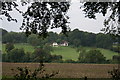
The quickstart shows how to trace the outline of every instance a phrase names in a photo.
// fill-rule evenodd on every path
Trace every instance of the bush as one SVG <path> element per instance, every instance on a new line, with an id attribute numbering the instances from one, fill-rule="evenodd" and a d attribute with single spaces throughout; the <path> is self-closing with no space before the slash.
<path id="1" fill-rule="evenodd" d="M 31 62 L 32 60 L 32 53 L 28 52 L 26 53 L 25 54 L 23 58 L 23 62 Z"/>
<path id="2" fill-rule="evenodd" d="M 62 56 L 60 55 L 51 55 L 51 61 L 58 61 L 62 60 Z"/>
<path id="3" fill-rule="evenodd" d="M 14 45 L 11 43 L 7 43 L 5 47 L 5 51 L 8 52 L 12 50 L 13 48 L 14 50 Z"/>
<path id="4" fill-rule="evenodd" d="M 120 69 L 119 68 L 117 69 L 113 68 L 113 70 L 108 72 L 111 76 L 112 80 L 120 80 Z"/>
<path id="5" fill-rule="evenodd" d="M 101 50 L 92 49 L 94 50 L 89 50 L 88 52 L 84 51 L 81 52 L 78 59 L 80 62 L 89 63 L 106 63 L 106 59 L 100 51 Z"/>
<path id="6" fill-rule="evenodd" d="M 33 52 L 34 60 L 32 61 L 37 62 L 41 62 L 41 61 L 45 62 L 49 62 L 50 58 L 50 53 L 49 53 L 44 50 L 40 48 L 38 48 Z"/>
<path id="7" fill-rule="evenodd" d="M 29 52 L 25 53 L 23 49 L 19 49 L 15 48 L 13 49 L 7 53 L 2 54 L 2 58 L 3 56 L 2 61 L 5 62 L 42 62 L 40 61 L 45 62 L 64 62 L 62 60 L 62 56 L 60 55 L 51 55 L 50 52 L 47 51 L 43 49 L 39 48 L 38 48 L 32 53 Z"/>
<path id="8" fill-rule="evenodd" d="M 22 49 L 13 49 L 6 55 L 8 56 L 8 60 L 11 62 L 23 62 L 23 58 L 25 54 L 24 50 Z"/>
<path id="9" fill-rule="evenodd" d="M 46 78 L 50 78 L 56 75 L 57 73 L 58 75 L 58 72 L 46 73 L 45 72 L 46 70 L 44 68 L 44 64 L 42 63 L 40 63 L 38 68 L 36 68 L 33 72 L 27 67 L 23 68 L 19 67 L 16 69 L 20 72 L 14 75 L 14 80 L 41 80 L 37 77 L 39 76 L 39 77 L 44 79 L 45 80 Z M 10 69 L 13 71 L 14 71 L 14 69 Z M 15 71 L 15 73 L 16 73 L 16 72 Z"/>
<path id="10" fill-rule="evenodd" d="M 112 51 L 120 53 L 120 46 L 113 46 L 112 50 L 111 48 Z"/>
<path id="11" fill-rule="evenodd" d="M 64 62 L 67 63 L 75 63 L 77 62 L 71 59 L 67 59 L 69 60 L 65 60 Z"/>
<path id="12" fill-rule="evenodd" d="M 61 60 L 55 60 L 51 61 L 51 63 L 63 63 L 65 61 Z"/>

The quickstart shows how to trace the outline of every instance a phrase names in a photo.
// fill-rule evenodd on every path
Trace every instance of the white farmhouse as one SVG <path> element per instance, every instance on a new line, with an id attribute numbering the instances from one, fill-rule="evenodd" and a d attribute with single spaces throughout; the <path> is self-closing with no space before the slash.
<path id="1" fill-rule="evenodd" d="M 55 42 L 51 45 L 54 47 L 58 47 L 58 43 Z"/>
<path id="2" fill-rule="evenodd" d="M 63 46 L 68 46 L 68 42 L 66 41 L 65 41 L 61 44 L 59 45 Z"/>

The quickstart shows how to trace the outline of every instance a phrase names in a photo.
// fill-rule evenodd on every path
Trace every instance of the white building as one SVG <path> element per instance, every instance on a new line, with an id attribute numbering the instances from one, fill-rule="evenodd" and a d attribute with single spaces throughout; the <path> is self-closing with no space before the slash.
<path id="1" fill-rule="evenodd" d="M 58 47 L 58 43 L 55 42 L 51 45 L 54 47 Z"/>
<path id="2" fill-rule="evenodd" d="M 59 45 L 61 46 L 68 46 L 68 43 L 69 42 L 65 41 L 61 44 Z"/>

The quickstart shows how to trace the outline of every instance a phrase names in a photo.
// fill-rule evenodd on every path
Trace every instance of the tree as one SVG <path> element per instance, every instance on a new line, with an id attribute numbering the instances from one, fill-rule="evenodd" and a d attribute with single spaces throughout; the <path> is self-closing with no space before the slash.
<path id="1" fill-rule="evenodd" d="M 96 47 L 104 48 L 109 49 L 111 49 L 113 45 L 113 41 L 111 36 L 108 34 L 105 35 L 100 33 L 98 35 L 97 33 L 96 40 Z"/>
<path id="2" fill-rule="evenodd" d="M 60 55 L 51 55 L 51 61 L 54 62 L 62 62 L 62 56 Z"/>
<path id="3" fill-rule="evenodd" d="M 49 28 L 53 29 L 54 28 L 60 28 L 61 26 L 62 31 L 64 34 L 68 31 L 69 31 L 68 23 L 67 19 L 69 18 L 66 14 L 66 13 L 68 10 L 70 5 L 69 2 L 41 2 L 43 1 L 39 2 L 35 2 L 29 3 L 25 2 L 21 2 L 23 6 L 24 4 L 30 4 L 30 6 L 26 9 L 28 10 L 24 12 L 19 9 L 18 10 L 18 6 L 17 2 L 13 1 L 14 2 L 4 2 L 0 1 L 0 2 L 2 5 L 1 10 L 1 14 L 5 16 L 6 16 L 8 21 L 16 21 L 17 23 L 17 20 L 12 18 L 10 14 L 8 13 L 14 10 L 13 9 L 17 10 L 18 12 L 22 14 L 23 18 L 23 22 L 21 28 L 19 28 L 25 30 L 27 35 L 32 34 L 30 33 L 40 34 L 38 35 L 46 37 L 47 33 L 47 29 Z"/>
<path id="4" fill-rule="evenodd" d="M 94 48 L 96 41 L 96 36 L 98 36 L 92 33 L 84 32 L 84 35 L 81 37 L 85 39 L 82 39 L 82 43 L 84 43 L 81 45 L 86 46 L 93 46 Z"/>
<path id="5" fill-rule="evenodd" d="M 23 62 L 23 60 L 25 53 L 23 49 L 13 49 L 7 54 L 8 56 L 8 58 L 10 62 Z"/>
<path id="6" fill-rule="evenodd" d="M 80 54 L 78 59 L 81 63 L 81 61 L 87 63 L 105 63 L 106 62 L 106 58 L 104 56 L 99 50 L 93 50 L 95 49 L 91 50 L 90 50 L 87 52 L 83 50 Z"/>
<path id="7" fill-rule="evenodd" d="M 52 46 L 48 45 L 50 44 L 46 44 L 43 46 L 43 50 L 44 50 L 48 53 L 53 52 L 54 51 Z"/>
<path id="8" fill-rule="evenodd" d="M 87 2 L 83 3 L 83 7 L 81 7 L 85 13 L 85 17 L 87 17 L 91 19 L 96 19 L 96 14 L 98 13 L 102 13 L 103 17 L 104 16 L 109 12 L 111 12 L 110 16 L 106 19 L 104 20 L 104 24 L 105 28 L 102 30 L 105 31 L 107 33 L 115 34 L 116 35 L 120 35 L 120 25 L 119 27 L 120 24 L 120 0 L 119 1 L 119 2 Z"/>
<path id="9" fill-rule="evenodd" d="M 17 23 L 17 20 L 12 18 L 9 13 L 9 12 L 13 11 L 13 8 L 18 11 L 18 12 L 22 14 L 23 18 L 24 18 L 23 21 L 21 29 L 24 29 L 28 35 L 32 33 L 38 34 L 42 36 L 42 35 L 46 36 L 48 27 L 49 28 L 57 28 L 61 27 L 62 28 L 62 32 L 65 33 L 69 30 L 69 27 L 67 25 L 69 17 L 65 15 L 68 10 L 70 5 L 70 2 L 37 2 L 30 3 L 28 2 L 21 2 L 21 3 L 23 6 L 27 4 L 31 4 L 28 8 L 26 12 L 20 11 L 20 9 L 18 9 L 18 5 L 17 2 L 13 1 L 14 2 L 4 2 L 0 1 L 1 5 L 2 3 L 1 10 L 1 14 L 5 16 L 6 16 L 8 21 L 16 21 Z M 85 17 L 87 17 L 91 19 L 96 19 L 96 14 L 98 13 L 102 13 L 104 17 L 108 12 L 110 10 L 111 12 L 109 18 L 105 19 L 104 23 L 105 27 L 103 30 L 103 31 L 114 34 L 119 35 L 120 33 L 119 25 L 120 19 L 120 8 L 119 3 L 120 5 L 120 0 L 117 2 L 116 3 L 117 0 L 114 1 L 116 2 L 88 2 L 83 3 L 83 8 L 82 6 L 84 13 L 85 11 Z M 118 25 L 115 24 L 117 23 Z M 110 1 L 112 0 L 108 0 Z M 49 8 L 48 6 L 49 4 Z"/>
<path id="10" fill-rule="evenodd" d="M 26 52 L 23 58 L 23 62 L 33 62 L 31 61 L 32 59 L 32 53 L 28 52 Z"/>
<path id="11" fill-rule="evenodd" d="M 86 62 L 87 62 L 90 63 L 88 62 L 93 63 L 104 63 L 106 58 L 104 56 L 99 50 L 92 50 L 88 51 L 88 54 L 86 56 Z"/>
<path id="12" fill-rule="evenodd" d="M 2 34 L 0 34 L 1 35 L 3 36 L 8 33 L 8 31 L 4 29 L 0 28 L 0 32 L 1 30 Z"/>
<path id="13" fill-rule="evenodd" d="M 11 43 L 7 43 L 5 47 L 6 47 L 5 50 L 6 52 L 10 52 L 13 48 L 14 50 L 14 45 Z"/>
<path id="14" fill-rule="evenodd" d="M 23 33 L 19 32 L 20 33 L 16 32 L 10 32 L 6 33 L 6 34 L 2 36 L 2 43 L 9 43 L 7 42 L 12 43 L 22 43 L 20 42 L 25 43 L 27 42 L 27 38 L 25 34 L 26 33 L 21 32 Z"/>
<path id="15" fill-rule="evenodd" d="M 27 42 L 33 46 L 39 46 L 40 44 L 40 42 L 37 36 L 38 35 L 33 34 L 31 35 L 27 38 Z"/>
<path id="16" fill-rule="evenodd" d="M 0 2 L 2 5 L 2 7 L 1 14 L 7 17 L 7 20 L 10 21 L 12 20 L 17 22 L 17 20 L 12 18 L 9 13 L 9 12 L 13 10 L 13 8 L 17 10 L 17 11 L 23 15 L 24 20 L 21 28 L 23 28 L 25 29 L 27 34 L 34 33 L 40 33 L 38 34 L 43 35 L 42 33 L 46 34 L 47 31 L 46 31 L 49 27 L 52 28 L 56 28 L 61 27 L 63 33 L 67 31 L 68 28 L 66 24 L 69 22 L 67 22 L 68 16 L 66 16 L 66 12 L 68 11 L 70 4 L 70 2 L 38 2 L 28 3 L 31 4 L 28 8 L 26 12 L 23 12 L 18 9 L 18 5 L 15 1 L 11 2 L 4 2 L 0 1 Z M 102 13 L 104 17 L 110 9 L 111 13 L 108 19 L 104 19 L 106 20 L 104 22 L 106 27 L 103 31 L 115 34 L 119 34 L 119 26 L 112 26 L 115 24 L 109 25 L 113 22 L 120 22 L 120 5 L 119 7 L 120 2 L 87 2 L 83 3 L 83 8 L 82 6 L 84 13 L 85 11 L 86 17 L 94 19 L 96 18 L 96 13 Z M 21 2 L 22 5 L 29 4 L 26 2 Z M 47 7 L 49 4 L 50 8 Z M 53 22 L 50 21 L 53 20 Z M 30 21 L 31 18 L 31 23 Z M 66 25 L 63 25 L 64 24 Z"/>
<path id="17" fill-rule="evenodd" d="M 34 60 L 32 61 L 39 62 L 48 62 L 50 57 L 50 53 L 48 53 L 44 50 L 40 48 L 38 48 L 33 52 L 34 56 Z"/>
<path id="18" fill-rule="evenodd" d="M 14 43 L 14 38 L 12 33 L 9 33 L 5 34 L 2 38 L 2 43 Z"/>
<path id="19" fill-rule="evenodd" d="M 80 43 L 82 43 L 81 40 L 82 38 L 83 40 L 82 35 L 83 35 L 78 29 L 74 29 L 74 30 L 70 32 L 68 36 L 69 36 L 69 39 L 70 45 L 73 45 L 77 47 L 81 45 Z"/>
<path id="20" fill-rule="evenodd" d="M 49 32 L 47 38 L 46 38 L 48 43 L 50 43 L 50 44 L 57 41 L 58 37 L 58 34 L 53 32 Z"/>
<path id="21" fill-rule="evenodd" d="M 3 37 L 5 35 L 8 33 L 5 29 L 0 28 L 0 41 L 2 42 L 4 40 Z"/>
<path id="22" fill-rule="evenodd" d="M 43 63 L 40 63 L 38 68 L 36 68 L 32 71 L 27 67 L 22 68 L 24 67 L 17 67 L 17 72 L 18 72 L 17 74 L 15 69 L 11 69 L 15 74 L 13 78 L 15 80 L 39 80 L 41 78 L 44 80 L 48 79 L 49 78 L 54 77 L 57 73 L 58 75 L 58 72 L 54 72 L 54 71 L 51 73 L 46 72 L 46 69 L 43 67 L 45 67 Z M 38 76 L 39 76 L 39 77 L 38 78 Z"/>
<path id="23" fill-rule="evenodd" d="M 87 53 L 85 49 L 81 47 L 80 50 L 81 51 L 78 50 L 79 53 L 80 52 L 78 60 L 79 62 L 83 62 L 84 64 Z"/>

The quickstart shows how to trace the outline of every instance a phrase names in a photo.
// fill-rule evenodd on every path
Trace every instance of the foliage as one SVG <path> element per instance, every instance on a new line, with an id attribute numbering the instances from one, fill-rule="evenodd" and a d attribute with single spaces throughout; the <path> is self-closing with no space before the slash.
<path id="1" fill-rule="evenodd" d="M 62 60 L 62 56 L 60 55 L 51 55 L 50 52 L 52 51 L 42 48 L 44 49 L 38 48 L 33 52 L 34 59 L 33 57 L 34 60 L 32 61 L 38 62 L 42 62 L 40 61 L 47 62 L 55 61 L 58 60 L 56 61 Z M 50 50 L 50 47 L 49 48 Z"/>
<path id="2" fill-rule="evenodd" d="M 51 61 L 54 62 L 62 62 L 62 56 L 60 55 L 51 55 Z"/>
<path id="3" fill-rule="evenodd" d="M 23 68 L 19 67 L 16 69 L 20 72 L 15 75 L 14 76 L 14 80 L 39 80 L 39 78 L 40 77 L 44 79 L 53 77 L 54 76 L 58 74 L 58 72 L 54 72 L 47 74 L 49 73 L 45 73 L 46 70 L 44 68 L 44 64 L 42 63 L 40 63 L 38 68 L 36 68 L 33 72 L 27 67 Z M 13 71 L 15 70 L 13 69 L 12 69 Z M 39 77 L 37 76 L 39 75 Z"/>
<path id="4" fill-rule="evenodd" d="M 1 5 L 2 3 L 1 14 L 5 16 L 6 16 L 8 21 L 16 21 L 17 23 L 17 19 L 13 19 L 11 15 L 8 13 L 14 10 L 13 9 L 17 10 L 18 12 L 22 14 L 23 18 L 23 20 L 22 25 L 20 29 L 25 30 L 26 34 L 29 35 L 32 33 L 36 34 L 40 34 L 38 35 L 45 37 L 47 36 L 47 29 L 49 28 L 54 29 L 52 28 L 57 28 L 61 27 L 63 33 L 66 34 L 67 31 L 69 31 L 68 23 L 70 22 L 67 21 L 69 18 L 66 14 L 69 8 L 70 4 L 69 2 L 33 2 L 29 3 L 25 2 L 21 2 L 23 6 L 27 4 L 29 4 L 29 6 L 25 12 L 19 10 L 21 9 L 18 8 L 19 4 L 18 3 L 14 1 L 12 2 L 6 2 L 0 1 Z"/>
<path id="5" fill-rule="evenodd" d="M 27 31 L 26 32 L 30 33 L 29 32 L 29 31 L 35 33 L 35 34 L 38 33 L 42 36 L 42 35 L 46 34 L 47 30 L 49 27 L 52 28 L 56 28 L 60 27 L 62 28 L 62 32 L 65 33 L 69 30 L 66 30 L 69 28 L 67 28 L 68 26 L 67 25 L 68 21 L 67 23 L 68 16 L 66 16 L 66 12 L 68 11 L 70 4 L 69 6 L 69 2 L 36 2 L 32 3 L 30 7 L 29 6 L 27 10 L 23 15 L 23 19 L 24 17 L 22 27 L 23 28 Z M 49 6 L 51 8 L 48 8 L 48 4 Z M 30 20 L 31 18 L 31 22 Z"/>
<path id="6" fill-rule="evenodd" d="M 66 60 L 63 62 L 68 63 L 74 63 L 78 62 L 71 59 L 67 59 L 69 60 Z"/>
<path id="7" fill-rule="evenodd" d="M 113 46 L 112 50 L 116 52 L 120 53 L 120 46 L 116 46 L 118 45 L 114 46 Z"/>
<path id="8" fill-rule="evenodd" d="M 98 50 L 92 50 L 90 51 L 89 51 L 86 57 L 87 57 L 87 62 L 96 63 L 104 63 L 105 62 L 105 58 L 102 53 Z"/>
<path id="9" fill-rule="evenodd" d="M 109 17 L 104 20 L 104 25 L 106 27 L 102 30 L 105 31 L 107 33 L 116 34 L 114 35 L 119 35 L 120 33 L 119 25 L 120 19 L 120 15 L 119 17 L 120 14 L 120 0 L 119 1 L 119 2 L 87 2 L 83 3 L 83 6 L 81 7 L 85 13 L 85 17 L 87 17 L 91 19 L 96 19 L 96 14 L 99 13 L 100 14 L 101 13 L 104 17 L 109 11 L 110 13 Z"/>
<path id="10" fill-rule="evenodd" d="M 1 11 L 1 15 L 2 15 L 6 16 L 8 21 L 16 21 L 17 23 L 17 20 L 12 18 L 9 12 L 13 11 L 13 9 L 17 10 L 18 12 L 22 14 L 23 18 L 23 21 L 21 29 L 25 30 L 27 35 L 31 34 L 32 33 L 38 34 L 45 37 L 47 36 L 47 29 L 52 28 L 50 29 L 57 28 L 61 27 L 63 33 L 66 34 L 67 31 L 69 31 L 69 28 L 67 24 L 69 23 L 68 21 L 69 17 L 66 15 L 70 5 L 70 2 L 31 2 L 33 3 L 25 2 L 21 2 L 22 6 L 29 4 L 29 6 L 25 12 L 21 11 L 18 8 L 18 3 L 14 1 L 12 2 L 4 2 L 0 1 L 1 5 L 2 3 Z M 111 34 L 119 35 L 120 33 L 119 25 L 120 19 L 120 15 L 119 17 L 120 12 L 120 8 L 119 4 L 120 2 L 84 2 L 82 8 L 85 13 L 85 17 L 92 18 L 92 19 L 96 19 L 96 14 L 101 12 L 104 17 L 109 11 L 110 13 L 109 17 L 104 20 L 104 22 L 105 28 L 102 30 L 108 33 L 113 33 Z"/>
<path id="11" fill-rule="evenodd" d="M 79 61 L 84 63 L 85 61 L 86 63 L 85 59 L 87 54 L 85 49 L 80 49 L 80 53 L 78 59 Z"/>
<path id="12" fill-rule="evenodd" d="M 24 47 L 23 46 L 19 47 L 15 47 L 15 48 L 6 53 L 3 53 L 2 55 L 3 59 L 2 57 L 3 62 L 40 62 L 41 61 L 46 62 L 50 62 L 54 61 L 58 60 L 56 61 L 62 60 L 62 56 L 60 55 L 53 55 L 49 54 L 51 53 L 52 50 L 53 52 L 53 48 L 50 46 L 46 44 L 46 45 L 41 48 L 38 48 L 34 49 L 36 50 L 32 49 L 33 50 L 35 51 L 33 52 L 25 52 L 23 48 L 25 47 L 26 47 L 24 44 Z M 30 49 L 32 48 L 28 48 Z"/>
<path id="13" fill-rule="evenodd" d="M 44 63 L 47 59 L 50 60 L 47 58 L 50 58 L 50 53 L 48 53 L 42 49 L 40 48 L 37 49 L 33 52 L 34 56 L 34 61 L 40 62 L 43 61 Z"/>
<path id="14" fill-rule="evenodd" d="M 63 34 L 62 33 L 58 34 L 53 32 L 49 32 L 47 38 L 43 39 L 38 37 L 37 35 L 33 34 L 32 34 L 28 37 L 25 36 L 25 33 L 9 32 L 3 36 L 3 43 L 26 43 L 26 42 L 33 46 L 37 47 L 41 47 L 42 48 L 45 44 L 46 46 L 46 43 L 50 45 L 54 42 L 58 42 L 60 44 L 64 42 L 65 41 L 67 41 L 68 42 L 70 46 L 78 47 L 80 46 L 84 46 L 95 47 L 108 49 L 112 50 L 116 50 L 111 48 L 116 48 L 111 46 L 113 46 L 113 43 L 119 42 L 120 37 L 112 36 L 108 34 L 103 34 L 101 33 L 97 34 L 86 32 L 81 31 L 77 29 L 74 30 L 69 32 L 68 37 L 67 37 Z M 115 38 L 117 39 L 114 39 Z"/>
<path id="15" fill-rule="evenodd" d="M 89 50 L 87 53 L 85 50 L 81 51 L 78 59 L 80 62 L 91 63 L 105 63 L 106 61 L 106 59 L 103 55 L 99 50 L 93 49 L 94 50 Z"/>
<path id="16" fill-rule="evenodd" d="M 120 69 L 119 68 L 117 69 L 113 68 L 113 70 L 108 72 L 111 76 L 112 80 L 119 80 L 120 78 Z"/>
<path id="17" fill-rule="evenodd" d="M 0 28 L 1 33 L 2 31 L 2 36 L 3 36 L 8 33 L 8 31 L 4 29 Z"/>
<path id="18" fill-rule="evenodd" d="M 111 49 L 114 41 L 110 35 L 109 34 L 103 35 L 105 34 L 99 34 L 96 36 L 96 40 L 97 44 L 96 42 L 96 47 L 106 48 L 107 49 Z"/>
<path id="19" fill-rule="evenodd" d="M 13 48 L 14 50 L 14 44 L 10 43 L 7 43 L 5 47 L 6 52 L 10 52 Z"/>
<path id="20" fill-rule="evenodd" d="M 23 62 L 23 58 L 25 54 L 25 53 L 23 49 L 13 49 L 7 54 L 8 56 L 8 58 L 10 62 Z"/>
<path id="21" fill-rule="evenodd" d="M 67 47 L 51 47 L 53 48 L 53 52 L 52 50 L 51 55 L 56 55 L 54 54 L 59 55 L 61 55 L 63 60 L 72 59 L 75 61 L 77 61 L 77 60 L 79 56 L 79 51 L 83 50 L 81 49 L 86 49 L 88 51 L 94 48 L 95 47 L 85 47 L 81 48 L 83 47 L 79 48 L 78 48 L 78 52 L 76 52 L 77 49 L 69 46 Z M 27 56 L 27 55 L 31 57 L 30 58 L 28 57 L 25 59 L 27 61 L 24 61 L 24 62 L 28 61 L 26 59 L 30 59 L 31 60 L 27 62 L 32 62 L 33 60 L 33 53 L 35 49 L 33 46 L 26 44 L 21 44 L 23 43 L 19 44 L 14 44 L 15 48 L 21 49 L 22 47 L 24 50 L 26 55 L 25 56 Z M 117 55 L 119 54 L 117 53 L 107 49 L 99 48 L 95 48 L 99 50 L 100 50 L 102 54 L 106 57 L 107 60 L 110 59 L 112 60 L 112 56 Z M 3 44 L 2 47 L 3 49 L 2 50 L 3 54 L 2 53 L 2 58 L 3 60 L 3 55 L 4 55 L 7 57 L 6 53 L 7 54 L 6 52 L 5 54 L 5 44 Z M 69 57 L 68 55 L 69 53 Z M 30 54 L 27 54 L 28 53 Z"/>
<path id="22" fill-rule="evenodd" d="M 49 32 L 47 38 L 46 38 L 48 43 L 50 43 L 50 44 L 54 42 L 56 42 L 56 41 L 59 37 L 57 33 L 51 32 Z"/>
<path id="23" fill-rule="evenodd" d="M 27 36 L 26 38 L 25 33 L 21 32 L 23 33 L 19 32 L 21 33 L 15 32 L 10 32 L 6 33 L 6 34 L 2 36 L 2 43 L 26 43 L 27 41 Z"/>
<path id="24" fill-rule="evenodd" d="M 23 62 L 32 62 L 32 55 L 31 54 L 33 53 L 27 52 L 26 52 L 23 58 Z"/>
<path id="25" fill-rule="evenodd" d="M 40 42 L 37 36 L 33 34 L 34 35 L 30 35 L 27 39 L 27 42 L 33 46 L 39 46 L 40 45 L 39 41 Z"/>
<path id="26" fill-rule="evenodd" d="M 112 59 L 113 63 L 118 63 L 119 65 L 120 61 L 120 55 L 114 55 Z"/>
<path id="27" fill-rule="evenodd" d="M 44 50 L 48 53 L 53 52 L 54 51 L 52 46 L 49 45 L 51 44 L 45 44 L 43 47 Z"/>
<path id="28" fill-rule="evenodd" d="M 27 4 L 29 4 L 29 6 L 25 12 L 21 11 L 18 8 L 18 3 L 14 1 L 12 2 L 4 2 L 0 1 L 1 5 L 2 3 L 1 11 L 1 15 L 2 15 L 6 16 L 8 21 L 16 21 L 17 23 L 17 20 L 12 18 L 9 12 L 13 11 L 13 9 L 17 10 L 18 12 L 22 14 L 23 18 L 23 21 L 21 29 L 25 30 L 27 35 L 32 34 L 30 33 L 40 34 L 38 35 L 46 37 L 47 33 L 47 29 L 52 28 L 50 29 L 57 28 L 61 27 L 62 31 L 65 34 L 68 30 L 69 32 L 69 28 L 67 24 L 69 23 L 68 21 L 69 17 L 66 15 L 70 5 L 70 2 L 33 2 L 29 3 L 25 2 L 21 2 L 21 3 L 23 6 Z M 120 5 L 119 7 L 120 2 L 84 2 L 82 8 L 85 13 L 85 17 L 87 17 L 91 19 L 96 19 L 96 14 L 98 13 L 100 14 L 101 12 L 104 17 L 109 11 L 110 13 L 109 17 L 104 20 L 104 22 L 105 28 L 102 30 L 108 33 L 112 33 L 113 34 L 118 35 L 120 34 L 120 30 L 118 24 L 119 26 L 120 19 L 120 15 L 119 17 L 120 11 Z"/>

